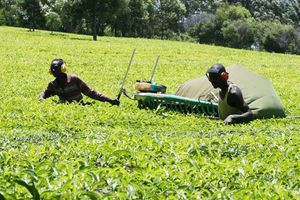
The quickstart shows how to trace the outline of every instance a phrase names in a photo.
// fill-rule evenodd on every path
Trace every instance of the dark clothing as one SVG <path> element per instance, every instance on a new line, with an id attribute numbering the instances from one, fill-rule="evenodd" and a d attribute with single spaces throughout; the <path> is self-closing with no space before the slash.
<path id="1" fill-rule="evenodd" d="M 73 75 L 67 74 L 67 79 L 66 83 L 62 86 L 59 85 L 57 79 L 54 80 L 50 82 L 44 92 L 41 93 L 40 98 L 45 99 L 55 95 L 59 96 L 60 101 L 64 102 L 81 101 L 83 97 L 82 93 L 91 98 L 96 100 L 103 101 L 111 101 L 111 99 L 103 94 L 99 93 L 91 88 L 77 76 Z"/>

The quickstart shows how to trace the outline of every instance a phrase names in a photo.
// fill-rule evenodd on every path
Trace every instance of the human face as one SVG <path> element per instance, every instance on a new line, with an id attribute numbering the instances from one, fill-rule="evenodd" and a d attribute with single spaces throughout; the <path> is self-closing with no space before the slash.
<path id="1" fill-rule="evenodd" d="M 51 68 L 50 69 L 53 76 L 56 77 L 60 76 L 62 73 L 60 67 L 56 66 L 51 66 Z"/>
<path id="2" fill-rule="evenodd" d="M 216 73 L 207 73 L 206 75 L 208 79 L 211 83 L 214 88 L 219 88 L 222 84 L 222 82 L 220 74 Z"/>

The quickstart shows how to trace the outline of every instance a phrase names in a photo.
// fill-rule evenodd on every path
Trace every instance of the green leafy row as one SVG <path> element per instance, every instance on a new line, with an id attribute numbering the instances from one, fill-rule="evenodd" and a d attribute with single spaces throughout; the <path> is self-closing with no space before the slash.
<path id="1" fill-rule="evenodd" d="M 298 72 L 300 56 L 262 53 L 186 43 L 154 40 L 104 37 L 95 42 L 90 40 L 88 36 L 65 34 L 51 35 L 44 31 L 27 32 L 27 30 L 8 27 L 0 27 L 0 79 L 0 199 L 193 199 L 298 199 L 300 194 L 300 169 L 299 124 L 300 104 Z M 190 79 L 202 76 L 211 64 L 219 62 L 228 65 L 239 63 L 270 78 L 287 111 L 288 117 L 283 119 L 256 120 L 248 124 L 226 126 L 220 121 L 197 115 L 185 115 L 164 110 L 139 110 L 136 102 L 121 96 L 121 107 L 113 107 L 106 103 L 95 102 L 90 106 L 83 106 L 76 104 L 56 104 L 57 97 L 42 102 L 38 101 L 38 95 L 52 78 L 47 72 L 52 58 L 61 57 L 66 60 L 69 72 L 77 74 L 91 86 L 109 96 L 114 97 L 118 91 L 132 52 L 134 48 L 138 49 L 125 86 L 129 91 L 135 91 L 132 86 L 136 79 L 148 79 L 158 53 L 161 57 L 154 80 L 168 86 L 168 93 L 174 93 L 179 85 Z M 94 101 L 85 97 L 85 101 Z"/>

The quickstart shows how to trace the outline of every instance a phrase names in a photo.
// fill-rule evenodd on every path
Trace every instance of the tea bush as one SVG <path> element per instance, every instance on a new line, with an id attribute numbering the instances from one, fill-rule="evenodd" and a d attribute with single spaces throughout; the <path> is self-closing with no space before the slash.
<path id="1" fill-rule="evenodd" d="M 1 79 L 0 92 L 0 199 L 159 199 L 163 198 L 176 199 L 204 199 L 208 198 L 237 199 L 300 199 L 300 186 L 299 182 L 300 168 L 300 127 L 299 119 L 291 116 L 300 116 L 300 107 L 299 56 L 241 50 L 180 42 L 126 38 L 101 37 L 98 41 L 92 41 L 89 36 L 60 33 L 51 34 L 43 31 L 29 32 L 25 29 L 6 27 L 1 26 L 0 31 L 0 73 Z M 160 54 L 160 59 L 154 80 L 168 86 L 168 93 L 174 93 L 179 85 L 190 79 L 203 76 L 207 68 L 214 63 L 222 63 L 227 66 L 239 63 L 271 79 L 274 86 L 285 106 L 288 117 L 283 119 L 255 120 L 248 124 L 225 126 L 223 122 L 198 115 L 185 115 L 164 110 L 139 110 L 136 102 L 122 96 L 120 108 L 85 98 L 89 102 L 95 102 L 90 106 L 83 106 L 76 104 L 57 104 L 57 96 L 41 102 L 37 99 L 39 94 L 53 78 L 48 73 L 49 64 L 53 58 L 62 58 L 66 60 L 69 72 L 77 74 L 93 88 L 113 98 L 118 92 L 132 52 L 135 47 L 137 52 L 125 86 L 131 92 L 136 79 L 149 79 L 156 57 Z"/>

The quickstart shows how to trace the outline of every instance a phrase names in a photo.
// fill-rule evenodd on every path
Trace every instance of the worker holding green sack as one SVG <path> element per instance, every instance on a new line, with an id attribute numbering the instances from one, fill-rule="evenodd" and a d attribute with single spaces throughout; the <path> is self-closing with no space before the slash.
<path id="1" fill-rule="evenodd" d="M 226 72 L 225 67 L 221 64 L 214 64 L 207 70 L 206 75 L 208 79 L 211 83 L 214 88 L 220 88 L 219 95 L 218 110 L 220 119 L 224 120 L 225 125 L 232 124 L 248 122 L 254 119 L 253 114 L 246 102 L 244 100 L 242 92 L 240 88 L 236 85 L 228 80 L 229 76 L 229 72 Z"/>

